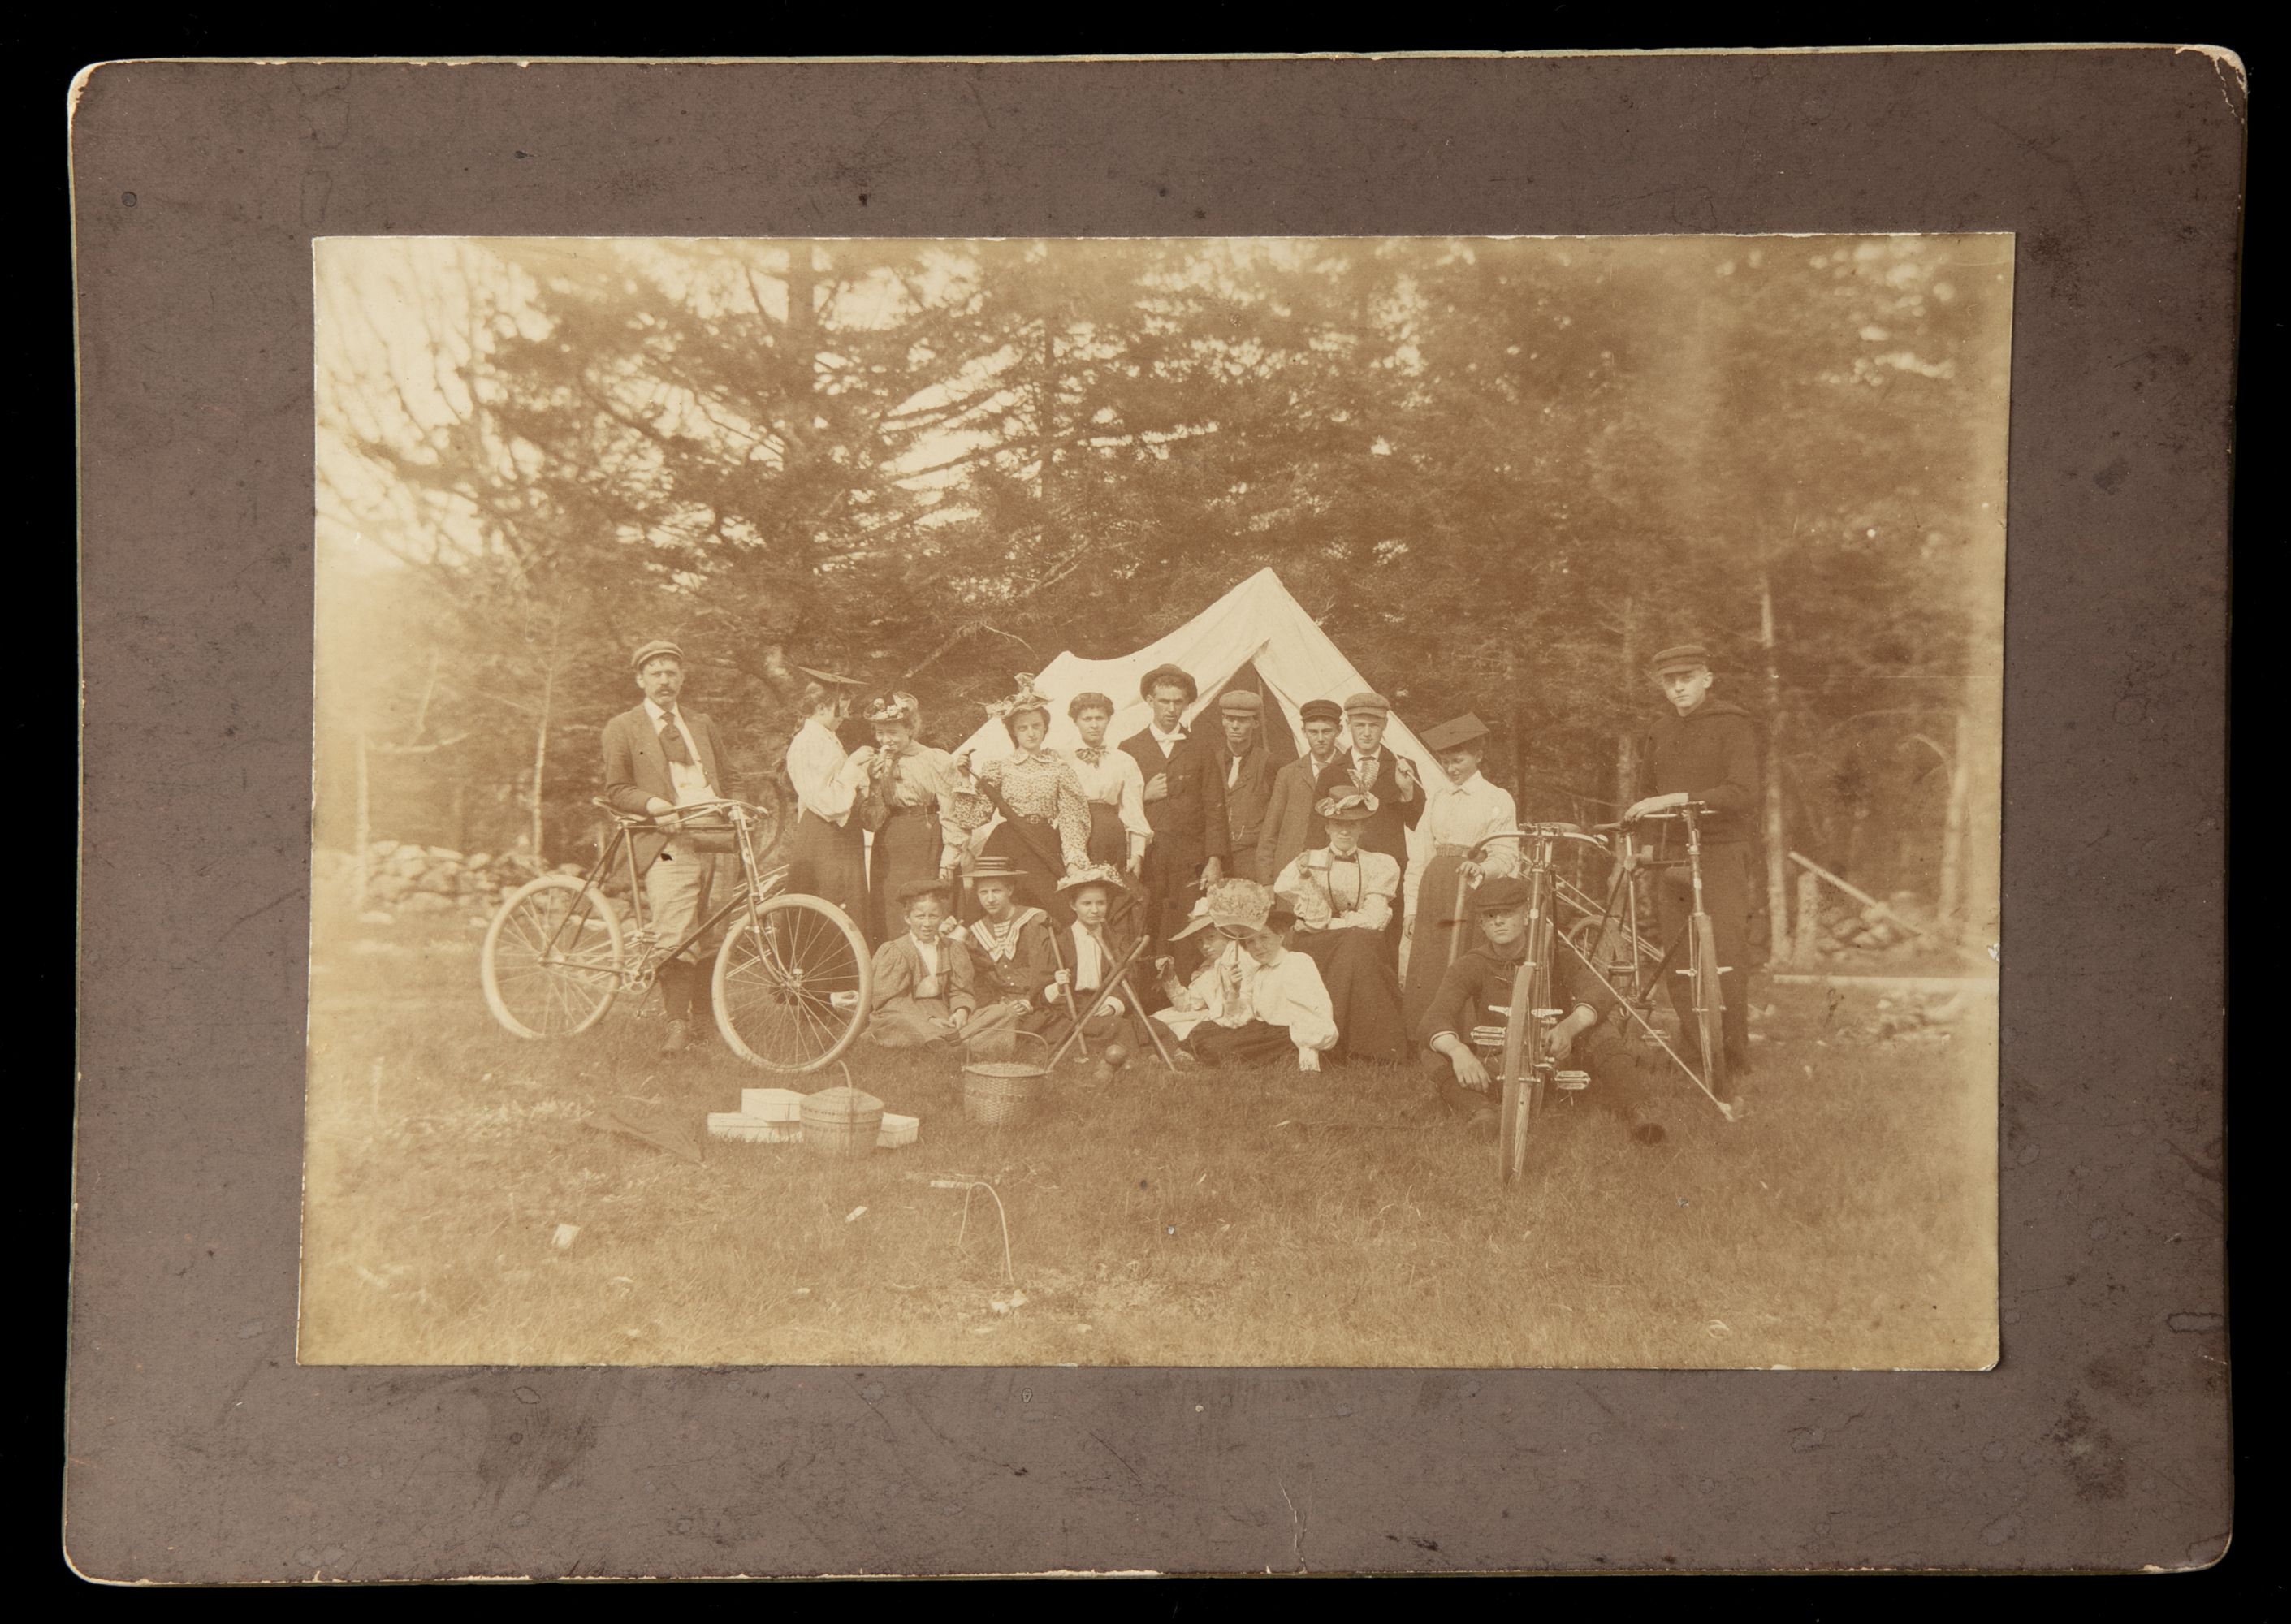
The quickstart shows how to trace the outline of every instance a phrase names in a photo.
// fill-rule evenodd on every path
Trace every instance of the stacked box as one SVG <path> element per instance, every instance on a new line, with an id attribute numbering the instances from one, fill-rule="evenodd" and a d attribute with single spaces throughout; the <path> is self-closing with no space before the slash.
<path id="1" fill-rule="evenodd" d="M 800 1122 L 801 1107 L 805 1096 L 798 1091 L 783 1088 L 742 1089 L 741 1114 L 768 1122 Z"/>
<path id="2" fill-rule="evenodd" d="M 777 1144 L 800 1142 L 803 1133 L 801 1122 L 776 1121 L 743 1112 L 739 1113 L 711 1113 L 707 1118 L 708 1131 L 711 1137 L 748 1142 Z"/>
<path id="3" fill-rule="evenodd" d="M 878 1148 L 896 1148 L 914 1144 L 919 1139 L 920 1118 L 885 1112 L 876 1141 Z"/>

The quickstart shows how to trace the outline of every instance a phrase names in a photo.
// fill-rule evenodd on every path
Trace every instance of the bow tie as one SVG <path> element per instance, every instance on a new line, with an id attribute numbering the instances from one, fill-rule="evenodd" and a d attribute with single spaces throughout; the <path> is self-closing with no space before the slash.
<path id="1" fill-rule="evenodd" d="M 1358 852 L 1347 853 L 1333 853 L 1330 854 L 1331 863 L 1351 863 L 1357 864 L 1360 860 Z"/>
<path id="2" fill-rule="evenodd" d="M 1079 748 L 1076 752 L 1077 758 L 1085 763 L 1093 766 L 1102 760 L 1105 752 L 1103 748 L 1084 746 Z"/>

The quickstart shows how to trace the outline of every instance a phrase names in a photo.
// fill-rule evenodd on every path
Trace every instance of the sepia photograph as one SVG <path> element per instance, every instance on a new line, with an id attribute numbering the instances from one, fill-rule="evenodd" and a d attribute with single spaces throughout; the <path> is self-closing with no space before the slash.
<path id="1" fill-rule="evenodd" d="M 314 243 L 317 514 L 313 840 L 299 1361 L 306 1365 L 883 1365 L 1983 1370 L 1997 1363 L 1999 847 L 2012 236 L 1953 235 L 985 239 L 319 237 Z"/>

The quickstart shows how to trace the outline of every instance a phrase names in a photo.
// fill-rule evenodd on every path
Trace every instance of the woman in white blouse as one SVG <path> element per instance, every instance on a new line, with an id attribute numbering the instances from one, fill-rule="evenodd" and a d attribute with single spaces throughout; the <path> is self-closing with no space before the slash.
<path id="1" fill-rule="evenodd" d="M 798 809 L 790 843 L 786 888 L 792 892 L 817 896 L 840 907 L 864 929 L 868 901 L 862 818 L 855 815 L 866 779 L 866 756 L 845 752 L 834 726 L 850 713 L 849 689 L 833 681 L 808 680 L 798 702 L 804 720 L 789 744 L 784 764 L 796 792 Z"/>
<path id="2" fill-rule="evenodd" d="M 1413 921 L 1403 1003 L 1406 1025 L 1411 1033 L 1428 1012 L 1443 976 L 1459 954 L 1479 945 L 1467 897 L 1483 874 L 1512 874 L 1517 871 L 1517 815 L 1512 795 L 1478 773 L 1489 730 L 1468 712 L 1426 733 L 1423 743 L 1435 752 L 1449 784 L 1430 793 L 1418 830 L 1427 855 L 1412 856 L 1405 882 Z M 1493 840 L 1476 864 L 1468 857 L 1474 847 Z"/>
<path id="3" fill-rule="evenodd" d="M 1130 909 L 1142 904 L 1143 890 L 1139 874 L 1153 830 L 1145 811 L 1143 772 L 1136 757 L 1105 741 L 1114 706 L 1111 697 L 1100 693 L 1081 693 L 1071 699 L 1067 712 L 1081 737 L 1081 746 L 1066 753 L 1083 791 L 1090 819 L 1086 849 L 1090 864 L 1113 869 L 1122 876 L 1123 893 L 1115 902 L 1115 917 L 1125 917 Z"/>
<path id="4" fill-rule="evenodd" d="M 1290 946 L 1316 963 L 1340 1035 L 1332 1059 L 1398 1063 L 1405 1059 L 1409 1048 L 1400 985 L 1387 952 L 1385 931 L 1397 906 L 1402 872 L 1396 858 L 1360 846 L 1361 827 L 1376 809 L 1373 793 L 1354 791 L 1325 797 L 1314 809 L 1327 827 L 1326 844 L 1298 854 L 1274 880 L 1272 888 L 1297 914 Z"/>

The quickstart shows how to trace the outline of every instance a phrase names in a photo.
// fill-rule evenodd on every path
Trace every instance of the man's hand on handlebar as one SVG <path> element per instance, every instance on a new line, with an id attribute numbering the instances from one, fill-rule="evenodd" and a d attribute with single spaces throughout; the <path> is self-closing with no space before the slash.
<path id="1" fill-rule="evenodd" d="M 1689 805 L 1693 798 L 1686 792 L 1676 792 L 1645 798 L 1636 802 L 1624 813 L 1622 821 L 1628 824 L 1650 816 L 1671 811 Z"/>

